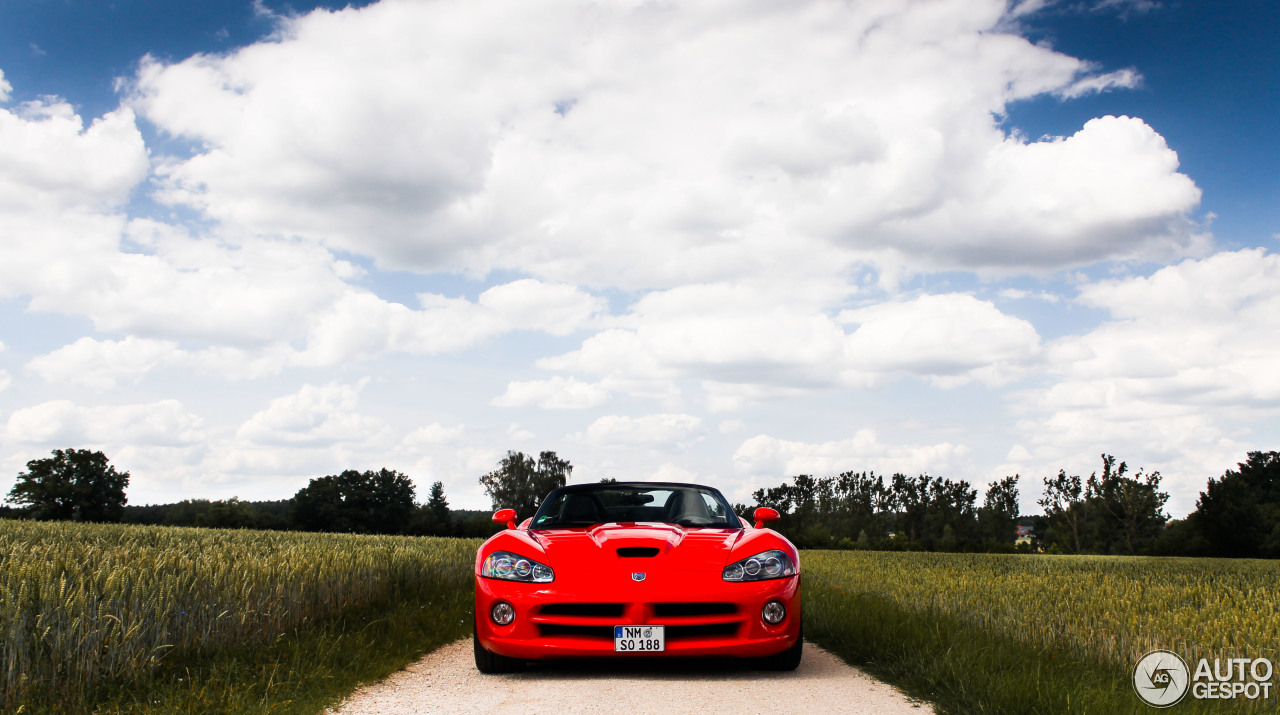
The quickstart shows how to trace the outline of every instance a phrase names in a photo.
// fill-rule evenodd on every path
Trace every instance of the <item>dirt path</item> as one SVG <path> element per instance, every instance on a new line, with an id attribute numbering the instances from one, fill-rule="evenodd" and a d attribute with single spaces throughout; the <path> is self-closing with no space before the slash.
<path id="1" fill-rule="evenodd" d="M 520 674 L 484 676 L 474 669 L 471 641 L 467 639 L 445 646 L 385 680 L 357 691 L 337 709 L 329 711 L 332 715 L 415 715 L 429 713 L 664 713 L 775 713 L 932 714 L 930 705 L 909 700 L 903 693 L 843 663 L 840 659 L 807 642 L 800 669 L 789 673 L 760 672 L 731 663 L 666 661 L 642 664 L 605 661 L 540 665 Z"/>

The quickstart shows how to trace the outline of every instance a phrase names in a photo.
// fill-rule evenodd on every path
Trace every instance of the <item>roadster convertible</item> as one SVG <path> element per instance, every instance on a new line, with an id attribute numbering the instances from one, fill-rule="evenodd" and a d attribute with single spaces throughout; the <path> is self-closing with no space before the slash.
<path id="1" fill-rule="evenodd" d="M 523 669 L 526 660 L 611 657 L 742 657 L 765 669 L 795 670 L 802 654 L 800 563 L 795 545 L 764 525 L 779 518 L 775 509 L 756 509 L 754 526 L 737 516 L 721 493 L 711 487 L 678 483 L 631 482 L 566 485 L 549 493 L 535 514 L 517 526 L 515 510 L 501 509 L 492 518 L 508 527 L 486 541 L 478 550 L 475 563 L 474 663 L 483 674 Z"/>

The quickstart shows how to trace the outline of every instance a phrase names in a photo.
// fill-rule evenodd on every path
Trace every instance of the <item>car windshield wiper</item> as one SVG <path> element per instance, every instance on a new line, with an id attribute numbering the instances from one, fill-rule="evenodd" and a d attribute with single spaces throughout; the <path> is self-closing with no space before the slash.
<path id="1" fill-rule="evenodd" d="M 536 528 L 542 529 L 551 528 L 578 527 L 588 527 L 604 523 L 599 521 L 578 520 L 576 521 L 559 521 L 555 522 L 538 524 Z"/>

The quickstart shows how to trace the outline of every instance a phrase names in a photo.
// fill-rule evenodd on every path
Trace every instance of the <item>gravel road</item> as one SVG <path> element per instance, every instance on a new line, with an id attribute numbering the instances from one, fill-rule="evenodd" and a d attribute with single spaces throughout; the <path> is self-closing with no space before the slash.
<path id="1" fill-rule="evenodd" d="M 802 664 L 795 672 L 779 673 L 750 670 L 732 662 L 655 661 L 646 663 L 605 661 L 540 664 L 520 674 L 482 676 L 474 667 L 471 640 L 467 639 L 444 646 L 383 681 L 358 690 L 335 710 L 327 711 L 332 715 L 414 715 L 430 713 L 493 713 L 497 712 L 548 713 L 703 713 L 715 711 L 739 713 L 769 713 L 932 714 L 932 708 L 846 664 L 837 657 L 806 642 Z"/>

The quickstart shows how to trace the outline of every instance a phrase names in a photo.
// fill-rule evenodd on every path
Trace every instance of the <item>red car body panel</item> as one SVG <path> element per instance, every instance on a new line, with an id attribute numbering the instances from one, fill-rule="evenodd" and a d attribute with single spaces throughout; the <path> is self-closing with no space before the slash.
<path id="1" fill-rule="evenodd" d="M 476 636 L 487 651 L 512 658 L 531 659 L 613 656 L 614 652 L 613 627 L 620 625 L 664 625 L 666 650 L 658 653 L 618 654 L 627 657 L 720 656 L 757 658 L 775 655 L 792 647 L 800 636 L 801 616 L 799 554 L 791 543 L 773 530 L 686 527 L 668 523 L 608 523 L 585 528 L 529 530 L 527 522 L 489 538 L 478 551 L 475 566 Z M 483 560 L 494 551 L 509 551 L 553 567 L 554 582 L 542 584 L 510 581 L 480 576 Z M 726 565 L 773 548 L 789 554 L 798 573 L 769 581 L 727 582 L 721 576 Z M 511 624 L 499 627 L 488 615 L 496 600 L 512 604 L 517 615 Z M 786 618 L 776 626 L 765 623 L 761 611 L 770 600 L 780 600 L 787 608 Z M 620 557 L 619 547 L 656 547 L 656 556 Z M 644 573 L 643 581 L 632 578 L 633 573 Z"/>

